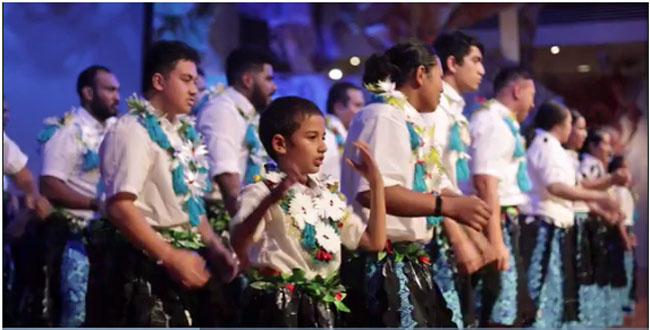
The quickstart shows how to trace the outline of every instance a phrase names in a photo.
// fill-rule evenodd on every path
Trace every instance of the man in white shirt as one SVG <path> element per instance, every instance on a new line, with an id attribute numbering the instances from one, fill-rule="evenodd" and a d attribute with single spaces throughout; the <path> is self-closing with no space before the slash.
<path id="1" fill-rule="evenodd" d="M 327 148 L 323 162 L 321 166 L 321 173 L 328 175 L 333 179 L 340 181 L 343 151 L 347 135 L 347 130 L 354 115 L 363 107 L 365 103 L 362 91 L 356 86 L 347 82 L 340 82 L 335 84 L 330 88 L 327 101 L 326 128 L 325 140 Z"/>
<path id="2" fill-rule="evenodd" d="M 434 143 L 442 149 L 442 167 L 451 184 L 451 188 L 445 189 L 445 194 L 461 194 L 459 183 L 468 179 L 467 154 L 465 150 L 470 142 L 468 121 L 463 114 L 465 103 L 462 94 L 477 90 L 486 71 L 482 65 L 484 47 L 477 39 L 460 31 L 441 34 L 433 41 L 433 46 L 441 59 L 443 71 L 442 84 L 442 93 L 439 104 L 435 112 L 423 114 L 424 119 L 434 126 Z M 461 274 L 455 274 L 456 286 L 459 292 L 465 325 L 470 326 L 475 323 L 470 279 L 467 273 L 471 273 L 487 262 L 488 257 L 487 240 L 477 231 L 453 221 L 445 220 L 443 224 L 446 233 L 453 245 L 459 269 L 463 270 Z"/>
<path id="3" fill-rule="evenodd" d="M 512 67 L 501 70 L 494 81 L 495 98 L 487 102 L 471 116 L 470 127 L 472 143 L 469 149 L 471 157 L 470 164 L 475 193 L 491 207 L 492 212 L 486 232 L 489 241 L 496 251 L 497 255 L 496 268 L 488 267 L 480 274 L 484 284 L 483 302 L 482 307 L 484 311 L 482 319 L 483 324 L 496 324 L 510 326 L 520 326 L 532 315 L 526 315 L 532 305 L 526 289 L 525 271 L 519 255 L 519 226 L 517 217 L 518 208 L 527 204 L 526 192 L 530 189 L 525 166 L 525 142 L 519 132 L 519 124 L 524 121 L 534 104 L 535 86 L 530 74 L 521 68 Z M 507 306 L 517 306 L 516 310 Z"/>
<path id="4" fill-rule="evenodd" d="M 59 304 L 56 291 L 61 290 L 61 316 L 51 314 L 53 325 L 66 326 L 81 326 L 85 317 L 85 304 L 86 282 L 88 274 L 88 262 L 81 240 L 81 230 L 103 209 L 102 194 L 100 181 L 98 149 L 106 131 L 114 121 L 113 117 L 117 114 L 119 101 L 119 84 L 114 74 L 106 67 L 93 65 L 80 73 L 77 80 L 77 90 L 81 106 L 73 109 L 60 118 L 48 118 L 45 122 L 45 128 L 39 135 L 38 140 L 42 145 L 43 163 L 40 180 L 40 191 L 55 206 L 60 208 L 64 211 L 48 220 L 45 235 L 55 237 L 57 243 L 47 248 L 48 252 L 56 255 L 52 264 L 48 264 L 48 272 L 59 272 L 58 267 L 64 267 L 61 271 L 61 288 L 55 283 L 52 298 L 55 304 Z M 57 308 L 52 308 L 53 313 L 57 313 Z M 55 278 L 59 274 L 50 274 Z"/>
<path id="5" fill-rule="evenodd" d="M 195 102 L 198 54 L 194 49 L 179 41 L 158 41 L 151 46 L 145 58 L 145 100 L 135 97 L 128 100 L 129 113 L 121 117 L 109 131 L 101 147 L 100 165 L 107 199 L 106 208 L 110 222 L 95 220 L 90 241 L 94 242 L 88 300 L 88 326 L 154 326 L 219 326 L 220 310 L 212 304 L 222 296 L 209 291 L 210 272 L 206 269 L 206 258 L 215 273 L 225 282 L 231 281 L 237 270 L 236 261 L 214 233 L 205 216 L 202 194 L 209 189 L 208 164 L 202 139 L 187 116 Z"/>
<path id="6" fill-rule="evenodd" d="M 277 88 L 273 79 L 272 56 L 266 52 L 255 48 L 241 48 L 232 52 L 226 59 L 226 74 L 229 87 L 222 91 L 215 91 L 198 111 L 198 130 L 204 135 L 209 154 L 210 166 L 210 176 L 216 184 L 210 197 L 214 200 L 222 200 L 229 215 L 234 215 L 239 207 L 238 197 L 242 186 L 253 182 L 264 172 L 264 166 L 269 160 L 258 136 L 257 129 L 260 112 L 271 102 L 271 97 Z"/>

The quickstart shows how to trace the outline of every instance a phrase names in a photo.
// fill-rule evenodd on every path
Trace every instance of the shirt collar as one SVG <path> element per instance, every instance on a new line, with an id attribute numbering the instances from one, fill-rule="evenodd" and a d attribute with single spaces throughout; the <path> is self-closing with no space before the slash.
<path id="1" fill-rule="evenodd" d="M 103 129 L 105 124 L 99 121 L 93 116 L 83 107 L 78 107 L 75 112 L 77 117 L 82 123 L 98 129 Z"/>
<path id="2" fill-rule="evenodd" d="M 256 114 L 256 110 L 250 101 L 243 95 L 234 88 L 235 87 L 230 86 L 224 91 L 236 105 L 243 111 L 246 116 L 252 117 Z"/>
<path id="3" fill-rule="evenodd" d="M 458 104 L 458 106 L 462 109 L 465 105 L 465 101 L 459 93 L 449 84 L 443 80 L 442 83 L 442 87 L 443 95 L 447 97 L 450 102 L 451 103 Z"/>

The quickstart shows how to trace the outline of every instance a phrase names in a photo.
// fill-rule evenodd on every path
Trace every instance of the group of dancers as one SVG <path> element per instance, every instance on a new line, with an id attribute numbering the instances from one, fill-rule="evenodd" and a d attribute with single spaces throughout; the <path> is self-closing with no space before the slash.
<path id="1" fill-rule="evenodd" d="M 27 156 L 4 134 L 4 173 L 24 196 L 22 204 L 5 193 L 4 324 L 26 326 L 108 326 L 401 327 L 606 327 L 622 324 L 624 314 L 632 312 L 634 301 L 634 198 L 630 192 L 631 177 L 623 157 L 612 155 L 609 134 L 596 128 L 588 131 L 584 115 L 551 100 L 540 105 L 530 130 L 523 134 L 520 125 L 534 106 L 535 85 L 531 74 L 519 67 L 501 68 L 494 81 L 494 98 L 484 101 L 465 118 L 463 94 L 477 90 L 484 76 L 482 43 L 458 31 L 439 35 L 432 44 L 408 39 L 366 60 L 362 83 L 372 97 L 366 106 L 361 86 L 339 82 L 330 89 L 325 113 L 311 101 L 298 96 L 271 98 L 277 87 L 273 79 L 273 57 L 259 49 L 245 46 L 230 53 L 224 64 L 228 85 L 205 88 L 198 52 L 180 41 L 155 41 L 145 54 L 143 93 L 126 98 L 127 113 L 118 117 L 119 81 L 106 66 L 90 66 L 78 76 L 77 89 L 81 105 L 56 118 L 48 118 L 38 136 L 44 164 L 37 182 L 26 166 Z"/>

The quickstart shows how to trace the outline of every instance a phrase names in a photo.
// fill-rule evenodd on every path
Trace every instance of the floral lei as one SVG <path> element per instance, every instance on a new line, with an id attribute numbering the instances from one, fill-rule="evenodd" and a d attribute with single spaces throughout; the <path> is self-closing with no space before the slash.
<path id="1" fill-rule="evenodd" d="M 103 137 L 94 133 L 92 129 L 87 126 L 75 123 L 77 130 L 76 138 L 82 147 L 83 152 L 81 170 L 87 172 L 97 169 L 99 164 L 98 149 Z M 38 133 L 37 141 L 42 145 L 43 145 L 50 140 L 57 130 L 71 124 L 74 116 L 74 108 L 73 108 L 61 117 L 49 117 L 44 120 L 45 127 Z"/>
<path id="2" fill-rule="evenodd" d="M 327 129 L 329 129 L 333 134 L 334 135 L 337 146 L 338 152 L 342 155 L 344 150 L 345 144 L 345 140 L 343 136 L 339 130 L 332 122 L 332 121 L 329 116 L 326 116 L 325 119 Z"/>
<path id="3" fill-rule="evenodd" d="M 429 140 L 433 140 L 433 128 L 425 127 L 418 125 L 412 117 L 412 114 L 407 111 L 405 107 L 409 104 L 404 94 L 397 90 L 394 82 L 387 79 L 374 84 L 366 84 L 365 88 L 376 95 L 382 103 L 385 103 L 393 106 L 400 110 L 406 117 L 406 123 L 409 134 L 409 140 L 412 153 L 416 161 L 414 173 L 413 190 L 419 192 L 437 194 L 436 187 L 439 187 L 442 170 L 438 149 L 434 146 L 425 147 L 425 141 L 421 136 L 426 136 Z M 441 217 L 427 216 L 427 227 L 437 226 L 441 222 Z"/>
<path id="4" fill-rule="evenodd" d="M 208 171 L 207 150 L 199 134 L 195 131 L 193 120 L 188 116 L 179 115 L 176 130 L 182 142 L 173 146 L 160 125 L 160 120 L 164 115 L 156 111 L 148 101 L 138 98 L 135 94 L 127 100 L 127 106 L 130 114 L 139 117 L 139 121 L 146 129 L 151 139 L 169 154 L 171 161 L 171 169 L 174 194 L 185 197 L 182 206 L 189 215 L 189 221 L 192 227 L 198 226 L 201 216 L 206 213 L 202 197 L 203 193 L 210 191 L 211 187 Z"/>
<path id="5" fill-rule="evenodd" d="M 301 245 L 306 253 L 311 256 L 316 264 L 326 264 L 333 260 L 334 254 L 341 250 L 340 229 L 349 216 L 345 197 L 339 192 L 338 181 L 324 183 L 327 189 L 323 189 L 316 195 L 310 195 L 291 187 L 280 202 L 280 206 L 285 213 L 289 215 L 290 225 L 298 231 Z M 264 178 L 264 183 L 270 188 L 279 183 L 284 175 L 278 172 L 268 172 Z"/>

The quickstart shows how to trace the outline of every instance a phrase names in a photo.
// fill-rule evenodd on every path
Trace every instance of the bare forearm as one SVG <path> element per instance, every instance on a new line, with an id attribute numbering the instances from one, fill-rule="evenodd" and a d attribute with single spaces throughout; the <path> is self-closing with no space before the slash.
<path id="1" fill-rule="evenodd" d="M 436 198 L 431 194 L 415 192 L 398 185 L 384 188 L 385 196 L 386 212 L 391 215 L 403 217 L 415 217 L 428 216 L 433 214 L 435 210 Z M 368 191 L 357 194 L 357 201 L 364 207 L 369 208 L 370 204 L 370 192 Z"/>
<path id="2" fill-rule="evenodd" d="M 64 182 L 56 178 L 48 176 L 42 176 L 40 182 L 40 190 L 43 196 L 45 196 L 53 205 L 73 209 L 92 209 L 91 198 L 77 192 L 68 187 Z"/>
<path id="3" fill-rule="evenodd" d="M 368 250 L 377 251 L 383 249 L 386 241 L 386 214 L 385 191 L 381 177 L 374 183 L 371 191 L 370 192 L 370 207 L 370 215 L 368 225 L 366 229 L 367 240 L 362 239 L 361 246 Z"/>
<path id="4" fill-rule="evenodd" d="M 585 189 L 578 187 L 572 186 L 562 183 L 554 183 L 547 186 L 547 190 L 552 194 L 558 197 L 569 200 L 574 201 L 578 200 L 587 202 L 596 201 L 603 197 L 604 192 L 597 191 Z"/>
<path id="5" fill-rule="evenodd" d="M 174 248 L 171 245 L 164 241 L 146 221 L 140 212 L 135 206 L 132 200 L 122 199 L 110 201 L 107 208 L 109 219 L 127 239 L 130 243 L 143 250 L 148 254 L 158 260 L 164 260 L 166 255 Z"/>
<path id="6" fill-rule="evenodd" d="M 268 209 L 273 205 L 274 201 L 273 195 L 269 195 L 264 198 L 258 207 L 249 215 L 246 218 L 243 222 L 235 226 L 231 232 L 231 243 L 234 250 L 240 258 L 245 258 L 247 254 L 246 251 L 250 241 Z"/>
<path id="7" fill-rule="evenodd" d="M 491 212 L 487 227 L 485 229 L 488 239 L 492 242 L 502 242 L 500 211 L 500 203 L 498 193 L 498 183 L 496 178 L 486 175 L 478 175 L 474 177 L 474 183 L 478 197 L 484 201 L 490 208 Z"/>
<path id="8" fill-rule="evenodd" d="M 587 189 L 599 190 L 603 190 L 607 189 L 613 185 L 613 179 L 612 175 L 608 174 L 607 174 L 602 177 L 597 179 L 591 180 L 583 180 L 580 182 L 581 186 Z"/>
<path id="9" fill-rule="evenodd" d="M 27 167 L 25 167 L 11 177 L 14 184 L 18 189 L 26 195 L 32 195 L 37 194 L 38 191 L 36 185 L 35 181 L 31 173 Z"/>
<path id="10" fill-rule="evenodd" d="M 224 173 L 215 177 L 215 181 L 216 181 L 221 193 L 226 209 L 232 218 L 237 212 L 239 207 L 238 198 L 240 193 L 241 187 L 241 180 L 239 174 L 235 173 Z"/>

